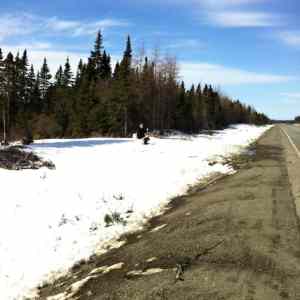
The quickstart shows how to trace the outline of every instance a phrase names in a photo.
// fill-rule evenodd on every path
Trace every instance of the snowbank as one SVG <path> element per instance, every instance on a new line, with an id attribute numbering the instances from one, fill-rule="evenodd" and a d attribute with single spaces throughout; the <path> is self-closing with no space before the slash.
<path id="1" fill-rule="evenodd" d="M 132 139 L 116 139 L 104 138 L 73 140 L 38 140 L 32 147 L 37 154 L 54 162 L 57 170 L 49 170 L 44 168 L 39 170 L 13 171 L 0 170 L 1 191 L 0 212 L 0 299 L 21 299 L 32 288 L 58 271 L 64 271 L 77 261 L 87 257 L 103 247 L 104 243 L 128 231 L 140 228 L 144 221 L 155 214 L 159 214 L 172 197 L 185 193 L 190 185 L 196 184 L 198 180 L 215 172 L 228 173 L 234 171 L 229 167 L 220 163 L 210 166 L 209 161 L 216 158 L 221 162 L 221 157 L 240 152 L 246 146 L 255 140 L 270 127 L 240 125 L 219 132 L 214 136 L 200 135 L 187 139 L 179 136 L 168 139 L 152 139 L 150 145 L 145 146 L 139 141 Z M 106 227 L 105 216 L 115 214 L 122 222 Z"/>

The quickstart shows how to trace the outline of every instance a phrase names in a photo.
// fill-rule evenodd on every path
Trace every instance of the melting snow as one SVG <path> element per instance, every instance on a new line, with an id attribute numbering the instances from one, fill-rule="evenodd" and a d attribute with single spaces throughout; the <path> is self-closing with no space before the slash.
<path id="1" fill-rule="evenodd" d="M 140 229 L 148 218 L 161 213 L 172 197 L 184 194 L 192 184 L 196 184 L 198 180 L 213 173 L 229 173 L 233 170 L 227 165 L 222 164 L 222 158 L 234 153 L 238 153 L 246 146 L 255 140 L 270 127 L 240 125 L 219 132 L 214 136 L 200 135 L 188 139 L 179 136 L 165 139 L 152 139 L 149 145 L 145 146 L 139 141 L 132 139 L 97 138 L 91 139 L 57 140 L 38 140 L 31 148 L 39 155 L 54 162 L 56 170 L 41 169 L 37 170 L 11 171 L 0 169 L 1 192 L 0 211 L 0 282 L 1 300 L 21 299 L 33 288 L 45 280 L 53 278 L 59 272 L 65 272 L 77 261 L 87 258 L 95 252 L 105 251 L 107 242 L 113 239 L 117 240 L 120 235 L 126 232 Z M 104 220 L 106 215 L 115 217 L 110 227 Z M 217 163 L 213 165 L 208 164 L 213 158 Z"/>

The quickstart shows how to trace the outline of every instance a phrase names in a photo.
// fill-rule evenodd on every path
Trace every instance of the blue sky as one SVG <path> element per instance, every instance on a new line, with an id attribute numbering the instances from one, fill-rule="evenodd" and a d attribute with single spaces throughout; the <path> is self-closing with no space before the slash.
<path id="1" fill-rule="evenodd" d="M 48 58 L 51 71 L 55 72 L 59 64 L 63 64 L 68 55 L 75 68 L 80 57 L 86 58 L 93 44 L 98 28 L 103 30 L 105 46 L 116 60 L 122 53 L 127 33 L 131 35 L 136 54 L 143 44 L 150 56 L 154 48 L 159 47 L 160 52 L 176 56 L 180 69 L 180 76 L 188 83 L 208 82 L 219 88 L 224 94 L 252 105 L 261 112 L 266 112 L 271 118 L 282 119 L 293 118 L 300 113 L 300 3 L 296 0 L 127 0 L 63 0 L 41 1 L 31 0 L 17 1 L 0 1 L 0 46 L 4 52 L 11 51 L 15 53 L 24 48 L 28 48 L 30 60 L 36 67 L 40 66 L 44 55 Z"/>

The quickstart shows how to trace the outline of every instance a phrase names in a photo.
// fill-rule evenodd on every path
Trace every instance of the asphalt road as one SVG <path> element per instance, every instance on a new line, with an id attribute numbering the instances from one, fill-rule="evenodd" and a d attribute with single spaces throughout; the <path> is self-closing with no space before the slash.
<path id="1" fill-rule="evenodd" d="M 252 156 L 242 156 L 234 158 L 234 164 L 240 169 L 235 175 L 224 178 L 204 189 L 200 188 L 194 190 L 192 194 L 174 200 L 173 207 L 164 215 L 151 221 L 148 228 L 143 232 L 122 237 L 126 244 L 101 256 L 94 256 L 89 261 L 77 264 L 69 274 L 53 283 L 42 287 L 38 299 L 59 300 L 66 299 L 145 300 L 156 299 L 167 300 L 193 299 L 212 300 L 280 300 L 285 299 L 300 300 L 300 225 L 297 213 L 297 190 L 300 174 L 300 160 L 280 126 L 276 126 L 265 134 L 255 146 L 256 154 Z M 282 126 L 299 147 L 300 137 L 298 128 Z M 109 270 L 103 266 L 112 266 Z"/>
<path id="2" fill-rule="evenodd" d="M 299 159 L 300 157 L 300 125 L 286 125 L 281 127 L 286 131 L 286 133 L 290 138 L 292 142 L 296 147 L 298 151 L 299 155 Z"/>

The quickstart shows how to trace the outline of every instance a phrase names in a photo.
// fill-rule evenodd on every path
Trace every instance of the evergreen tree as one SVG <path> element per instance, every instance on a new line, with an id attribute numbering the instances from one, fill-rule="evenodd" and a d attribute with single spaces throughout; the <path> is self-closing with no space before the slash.
<path id="1" fill-rule="evenodd" d="M 102 60 L 103 42 L 103 38 L 101 32 L 102 31 L 98 31 L 93 51 L 91 51 L 91 59 L 93 63 L 93 65 L 95 69 L 95 73 L 96 77 L 95 79 L 100 78 L 102 74 Z"/>
<path id="2" fill-rule="evenodd" d="M 83 63 L 82 59 L 80 59 L 77 70 L 75 81 L 75 86 L 78 87 L 79 87 L 80 84 L 83 76 L 84 75 L 84 71 L 85 67 Z"/>
<path id="3" fill-rule="evenodd" d="M 16 92 L 15 88 L 16 84 L 15 80 L 16 78 L 16 68 L 14 58 L 11 52 L 9 52 L 5 60 L 4 64 L 5 64 L 4 74 L 5 82 L 4 80 L 5 92 L 5 96 L 3 108 L 3 119 L 4 137 L 3 139 L 5 143 L 7 142 L 7 138 L 9 138 L 11 126 L 12 126 L 11 122 L 11 118 L 13 114 L 14 110 L 12 107 L 15 107 L 15 98 Z"/>
<path id="4" fill-rule="evenodd" d="M 64 69 L 63 74 L 63 78 L 62 83 L 64 87 L 71 87 L 73 83 L 73 75 L 71 70 L 70 61 L 69 63 L 69 58 L 67 58 Z"/>
<path id="5" fill-rule="evenodd" d="M 38 72 L 36 76 L 36 78 L 33 82 L 34 86 L 33 87 L 31 99 L 32 112 L 36 114 L 40 114 L 42 111 L 42 101 L 40 83 L 40 73 Z"/>
<path id="6" fill-rule="evenodd" d="M 203 129 L 220 129 L 230 124 L 237 123 L 263 124 L 269 121 L 265 115 L 258 113 L 251 107 L 243 105 L 240 101 L 235 101 L 223 96 L 210 85 L 199 86 L 187 89 L 184 82 L 178 82 L 176 59 L 170 57 L 160 58 L 157 51 L 154 57 L 150 59 L 142 55 L 139 60 L 137 67 L 133 67 L 133 58 L 131 42 L 129 35 L 121 62 L 117 62 L 112 75 L 110 55 L 104 50 L 101 32 L 99 32 L 93 49 L 87 63 L 79 62 L 74 83 L 69 57 L 66 61 L 64 67 L 59 67 L 52 85 L 50 71 L 45 57 L 41 70 L 35 75 L 33 66 L 28 68 L 27 50 L 24 51 L 21 58 L 19 54 L 14 58 L 10 52 L 4 61 L 0 50 L 0 111 L 2 118 L 2 128 L 5 133 L 3 139 L 10 130 L 16 136 L 25 130 L 26 137 L 30 137 L 31 131 L 38 137 L 88 136 L 96 134 L 107 135 L 127 136 L 132 133 L 140 122 L 151 128 L 160 130 L 175 129 L 190 133 L 199 131 Z"/>
<path id="7" fill-rule="evenodd" d="M 116 63 L 113 75 L 113 79 L 118 80 L 120 77 L 120 65 L 118 61 L 116 62 L 118 63 Z"/>
<path id="8" fill-rule="evenodd" d="M 59 68 L 56 73 L 55 77 L 55 81 L 54 83 L 55 87 L 62 87 L 64 84 L 64 72 L 61 65 L 60 64 Z"/>
<path id="9" fill-rule="evenodd" d="M 120 65 L 121 76 L 126 79 L 128 79 L 131 73 L 132 55 L 132 50 L 130 36 L 128 36 L 127 41 L 126 48 L 123 55 L 123 58 Z"/>
<path id="10" fill-rule="evenodd" d="M 48 88 L 51 86 L 50 81 L 52 77 L 47 63 L 47 59 L 45 57 L 43 63 L 43 64 L 39 74 L 39 81 L 40 87 L 41 99 L 44 100 L 46 99 Z"/>
<path id="11" fill-rule="evenodd" d="M 0 106 L 2 122 L 3 130 L 3 140 L 5 143 L 6 139 L 5 137 L 6 133 L 5 122 L 6 114 L 5 110 L 6 96 L 5 76 L 5 63 L 3 59 L 2 49 L 0 47 Z"/>
<path id="12" fill-rule="evenodd" d="M 107 55 L 105 50 L 104 50 L 102 59 L 101 72 L 101 78 L 105 80 L 106 80 L 110 79 L 112 74 L 111 63 L 111 59 L 110 55 Z"/>
<path id="13" fill-rule="evenodd" d="M 33 106 L 32 106 L 34 102 L 33 96 L 34 94 L 34 89 L 36 81 L 36 78 L 34 68 L 32 64 L 28 73 L 27 80 L 27 92 L 26 92 L 28 96 L 28 101 L 29 111 L 32 112 L 33 110 Z"/>
<path id="14" fill-rule="evenodd" d="M 0 47 L 0 97 L 3 101 L 3 98 L 5 94 L 5 63 L 4 63 L 2 50 Z M 0 103 L 2 103 L 1 101 Z"/>
<path id="15" fill-rule="evenodd" d="M 20 62 L 19 73 L 20 71 L 19 78 L 19 93 L 20 101 L 22 102 L 23 106 L 23 110 L 25 113 L 26 109 L 26 104 L 27 106 L 29 96 L 28 91 L 28 68 L 29 64 L 28 63 L 27 52 L 25 49 L 22 56 L 22 60 L 21 58 Z"/>

